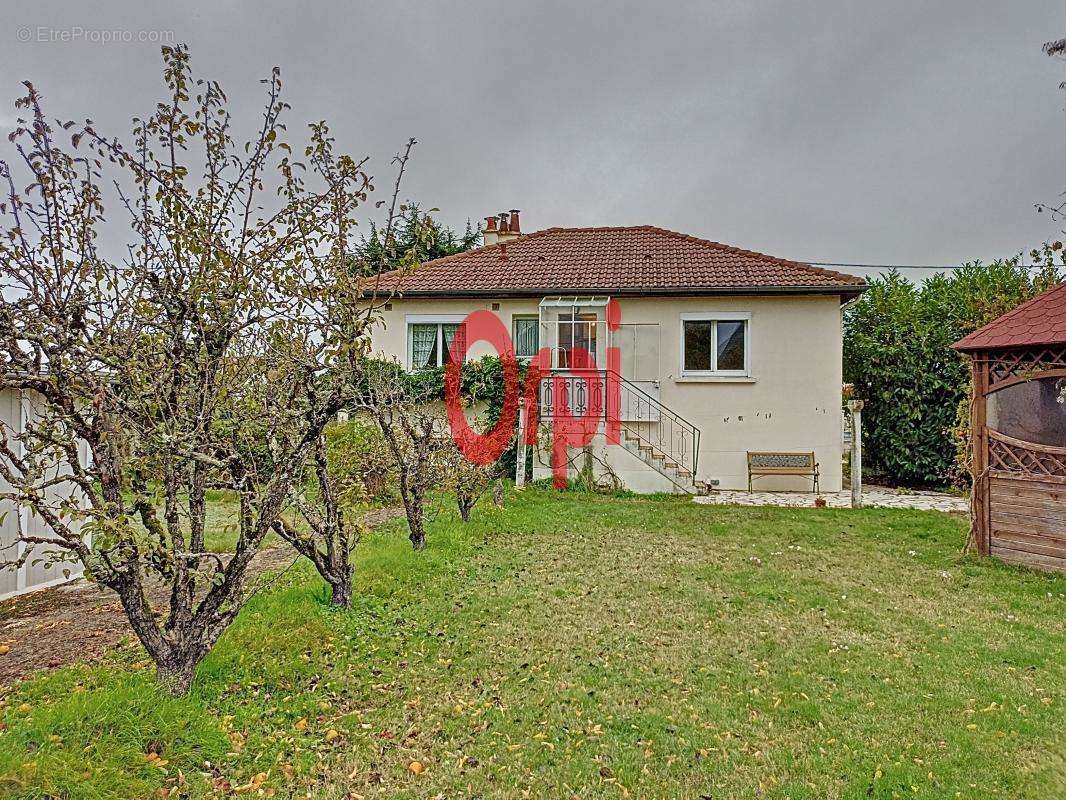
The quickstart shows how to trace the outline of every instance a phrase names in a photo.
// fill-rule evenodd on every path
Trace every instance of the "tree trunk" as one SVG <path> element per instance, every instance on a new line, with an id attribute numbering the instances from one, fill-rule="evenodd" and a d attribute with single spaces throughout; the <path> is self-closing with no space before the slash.
<path id="1" fill-rule="evenodd" d="M 203 656 L 195 657 L 186 651 L 175 646 L 175 641 L 187 641 L 192 623 L 188 615 L 184 615 L 185 622 L 174 629 L 169 636 L 163 634 L 158 625 L 136 573 L 131 572 L 120 576 L 116 579 L 105 584 L 118 595 L 127 616 L 128 622 L 147 653 L 157 667 L 156 681 L 159 688 L 174 696 L 185 696 L 190 690 L 196 667 Z"/>
<path id="2" fill-rule="evenodd" d="M 157 660 L 157 669 L 156 680 L 158 688 L 173 696 L 178 697 L 187 695 L 191 689 L 196 667 L 196 661 L 189 659 L 168 658 Z"/>
<path id="3" fill-rule="evenodd" d="M 401 485 L 401 493 L 404 504 L 409 530 L 409 537 L 413 547 L 417 551 L 424 550 L 426 541 L 424 523 L 424 499 L 421 491 L 414 489 L 404 491 Z"/>
<path id="4" fill-rule="evenodd" d="M 328 569 L 319 571 L 331 587 L 331 605 L 336 608 L 351 609 L 353 590 L 353 568 L 350 557 L 350 553 L 352 548 L 351 537 L 342 531 L 337 531 L 335 538 L 329 540 L 326 557 L 330 560 Z"/>
<path id="5" fill-rule="evenodd" d="M 415 551 L 422 551 L 425 547 L 426 541 L 424 525 L 424 516 L 421 502 L 412 502 L 407 507 L 407 518 L 410 532 L 409 537 Z"/>
<path id="6" fill-rule="evenodd" d="M 474 492 L 467 491 L 465 487 L 460 486 L 456 491 L 456 497 L 457 505 L 461 518 L 464 523 L 469 522 L 472 510 L 477 500 L 477 496 Z"/>
<path id="7" fill-rule="evenodd" d="M 190 552 L 199 553 L 204 551 L 206 504 L 205 490 L 203 485 L 202 468 L 198 463 L 193 467 L 195 476 L 189 499 L 190 541 L 189 546 Z"/>
<path id="8" fill-rule="evenodd" d="M 350 609 L 352 602 L 352 580 L 351 571 L 347 569 L 339 580 L 330 581 L 331 591 L 331 596 L 330 603 L 334 608 Z"/>

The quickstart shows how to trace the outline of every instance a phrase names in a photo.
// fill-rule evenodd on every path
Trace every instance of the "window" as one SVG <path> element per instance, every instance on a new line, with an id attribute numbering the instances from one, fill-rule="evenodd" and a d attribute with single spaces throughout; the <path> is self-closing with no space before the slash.
<path id="1" fill-rule="evenodd" d="M 529 316 L 513 315 L 512 320 L 512 339 L 517 359 L 531 359 L 536 355 L 539 345 L 539 317 L 535 315 Z"/>
<path id="2" fill-rule="evenodd" d="M 750 313 L 715 314 L 682 314 L 682 342 L 681 365 L 683 375 L 704 375 L 745 376 L 749 374 L 749 337 Z"/>
<path id="3" fill-rule="evenodd" d="M 461 323 L 462 316 L 431 319 L 423 318 L 419 315 L 409 315 L 407 321 L 408 348 L 408 367 L 413 370 L 440 367 L 447 364 L 451 350 L 463 347 L 464 333 Z"/>

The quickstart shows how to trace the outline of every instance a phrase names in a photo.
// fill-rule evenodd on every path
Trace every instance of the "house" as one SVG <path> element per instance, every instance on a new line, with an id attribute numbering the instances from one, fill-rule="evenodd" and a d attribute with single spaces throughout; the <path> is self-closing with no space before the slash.
<path id="1" fill-rule="evenodd" d="M 0 499 L 0 565 L 9 564 L 0 568 L 0 599 L 56 585 L 80 576 L 83 570 L 81 563 L 69 559 L 57 560 L 52 553 L 63 553 L 61 549 L 38 544 L 31 547 L 20 539 L 23 534 L 47 536 L 50 530 L 42 518 L 25 505 L 18 505 L 8 499 Z M 4 386 L 0 391 L 0 430 L 13 443 L 37 417 L 33 394 Z M 46 496 L 57 503 L 71 496 L 74 487 L 68 481 L 50 484 L 44 491 Z M 79 454 L 84 463 L 88 458 L 88 447 L 82 442 L 79 446 Z M 0 495 L 10 491 L 10 486 L 0 476 Z M 14 562 L 22 562 L 14 567 Z"/>
<path id="2" fill-rule="evenodd" d="M 973 376 L 974 402 L 971 420 L 974 484 L 972 497 L 973 539 L 979 552 L 1011 562 L 1039 568 L 1066 570 L 1066 284 L 1061 284 L 1024 303 L 959 341 L 953 347 L 970 356 Z"/>
<path id="3" fill-rule="evenodd" d="M 490 310 L 511 331 L 517 356 L 528 360 L 541 348 L 550 349 L 552 369 L 567 377 L 585 350 L 603 370 L 608 346 L 618 348 L 624 446 L 607 446 L 601 434 L 593 443 L 594 453 L 633 491 L 699 491 L 711 486 L 735 489 L 748 487 L 747 451 L 813 452 L 821 467 L 823 491 L 839 491 L 841 479 L 842 306 L 867 288 L 860 278 L 713 242 L 653 226 L 554 228 L 522 234 L 518 211 L 487 218 L 484 247 L 426 263 L 406 274 L 386 273 L 380 285 L 396 292 L 372 341 L 377 353 L 401 360 L 408 369 L 444 365 L 464 317 L 476 309 Z M 811 490 L 810 478 L 795 476 L 762 477 L 757 488 Z M 579 413 L 588 406 L 580 378 L 566 377 L 570 403 Z M 552 382 L 544 383 L 541 400 L 542 414 L 553 414 Z M 534 462 L 535 479 L 551 474 L 547 454 L 540 452 Z M 609 326 L 606 314 L 610 300 L 616 300 L 621 324 Z M 495 352 L 483 342 L 473 342 L 468 359 Z"/>

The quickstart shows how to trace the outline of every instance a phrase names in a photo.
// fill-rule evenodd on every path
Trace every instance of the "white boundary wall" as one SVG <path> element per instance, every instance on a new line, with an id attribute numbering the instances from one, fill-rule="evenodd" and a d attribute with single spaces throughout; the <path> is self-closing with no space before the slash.
<path id="1" fill-rule="evenodd" d="M 66 561 L 49 565 L 41 562 L 49 549 L 38 545 L 18 570 L 10 567 L 0 569 L 0 599 L 10 597 L 63 583 L 82 575 L 81 563 Z M 10 501 L 0 499 L 0 560 L 6 561 L 16 558 L 24 552 L 25 545 L 18 541 L 20 531 L 47 530 L 44 521 L 27 507 L 17 506 Z M 33 420 L 34 406 L 30 396 L 17 390 L 1 389 L 0 394 L 0 419 L 9 433 L 23 431 L 28 420 Z M 80 449 L 83 459 L 87 457 L 87 447 L 83 443 Z M 10 487 L 0 477 L 0 489 L 6 490 Z M 57 492 L 70 491 L 70 487 L 56 487 Z"/>

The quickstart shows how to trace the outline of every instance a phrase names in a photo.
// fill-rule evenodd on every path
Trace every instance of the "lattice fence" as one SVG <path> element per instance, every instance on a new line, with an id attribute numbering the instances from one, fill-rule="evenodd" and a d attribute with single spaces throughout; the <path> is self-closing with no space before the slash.
<path id="1" fill-rule="evenodd" d="M 989 390 L 993 391 L 1002 383 L 1020 378 L 1037 377 L 1040 372 L 1058 369 L 1066 369 L 1066 345 L 1041 346 L 1014 350 L 992 351 L 985 356 L 989 365 Z"/>
<path id="2" fill-rule="evenodd" d="M 991 431 L 989 431 L 989 454 L 988 465 L 991 470 L 1017 474 L 1019 473 L 1036 476 L 1066 477 L 1066 448 L 1052 448 L 1044 449 L 1037 445 L 1021 442 Z"/>

